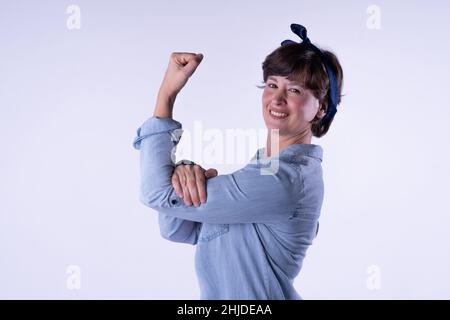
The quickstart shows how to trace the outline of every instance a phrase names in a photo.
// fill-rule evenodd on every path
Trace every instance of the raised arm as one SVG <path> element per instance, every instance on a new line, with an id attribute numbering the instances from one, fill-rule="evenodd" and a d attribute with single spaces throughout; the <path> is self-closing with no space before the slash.
<path id="1" fill-rule="evenodd" d="M 158 93 L 157 103 L 154 112 L 153 116 L 161 118 L 172 118 L 173 108 L 176 97 L 200 64 L 203 58 L 203 54 L 186 53 L 182 52 L 180 53 L 176 52 L 171 54 L 166 72 Z"/>
<path id="2" fill-rule="evenodd" d="M 188 53 L 172 53 L 169 60 L 169 64 L 165 75 L 159 90 L 156 105 L 153 116 L 161 118 L 172 118 L 173 108 L 176 97 L 179 92 L 196 69 L 203 58 L 202 55 L 196 55 Z M 186 220 L 170 216 L 160 212 L 158 219 L 161 236 L 169 241 L 193 244 L 197 243 L 199 231 L 201 227 L 201 223 Z M 192 190 L 192 195 L 186 190 L 180 190 L 179 192 L 184 191 L 184 198 L 189 206 L 192 197 L 193 199 L 196 191 Z M 175 173 L 173 179 L 177 180 L 179 175 Z M 174 185 L 179 186 L 178 181 L 174 181 Z"/>

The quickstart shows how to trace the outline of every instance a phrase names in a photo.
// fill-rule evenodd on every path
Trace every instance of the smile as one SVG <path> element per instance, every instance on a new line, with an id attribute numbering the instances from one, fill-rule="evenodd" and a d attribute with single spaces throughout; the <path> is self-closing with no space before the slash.
<path id="1" fill-rule="evenodd" d="M 272 110 L 270 110 L 270 114 L 273 118 L 278 119 L 282 119 L 287 117 L 288 115 L 288 114 L 280 112 L 276 112 Z"/>

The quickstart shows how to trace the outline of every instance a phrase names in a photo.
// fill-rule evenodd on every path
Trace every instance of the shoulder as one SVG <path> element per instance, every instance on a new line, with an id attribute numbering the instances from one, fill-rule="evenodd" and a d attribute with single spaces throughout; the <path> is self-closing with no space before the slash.
<path id="1" fill-rule="evenodd" d="M 253 185 L 255 189 L 265 193 L 274 192 L 272 193 L 282 192 L 293 199 L 297 195 L 301 188 L 302 184 L 301 170 L 296 166 L 289 162 L 282 159 L 272 159 L 269 161 L 252 161 L 242 168 L 231 175 L 233 179 L 235 179 L 238 184 L 248 184 Z"/>
<path id="2" fill-rule="evenodd" d="M 306 155 L 300 155 L 293 160 L 288 162 L 288 165 L 295 169 L 299 174 L 302 179 L 322 179 L 322 163 L 321 159 L 317 159 L 317 158 Z"/>
<path id="3" fill-rule="evenodd" d="M 298 172 L 302 180 L 322 180 L 322 168 L 323 150 L 321 146 L 313 144 L 296 144 L 291 146 L 281 155 L 281 159 L 284 161 Z"/>

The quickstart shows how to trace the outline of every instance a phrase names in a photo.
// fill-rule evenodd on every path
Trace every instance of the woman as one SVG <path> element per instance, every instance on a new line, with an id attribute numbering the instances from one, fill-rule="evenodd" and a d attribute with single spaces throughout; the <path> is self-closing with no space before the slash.
<path id="1" fill-rule="evenodd" d="M 301 268 L 303 259 L 317 232 L 324 191 L 321 166 L 322 147 L 310 143 L 312 136 L 321 137 L 328 131 L 339 103 L 343 77 L 341 67 L 335 55 L 328 51 L 321 51 L 310 42 L 303 26 L 293 24 L 290 29 L 304 40 L 300 44 L 287 40 L 266 58 L 263 64 L 264 91 L 262 97 L 262 113 L 268 132 L 266 148 L 261 148 L 245 167 L 231 174 L 215 176 L 215 171 L 207 171 L 196 165 L 173 165 L 172 152 L 178 141 L 176 137 L 182 124 L 172 119 L 172 112 L 175 98 L 203 59 L 202 54 L 184 53 L 173 53 L 158 95 L 157 103 L 153 116 L 139 128 L 133 145 L 141 153 L 141 202 L 159 212 L 159 222 L 162 236 L 172 241 L 196 244 L 196 269 L 201 292 L 201 299 L 302 299 L 293 286 L 294 280 Z M 276 170 L 268 174 L 263 170 L 272 164 L 277 161 Z M 271 139 L 273 130 L 278 132 L 276 144 Z M 205 175 L 208 180 L 205 187 Z"/>

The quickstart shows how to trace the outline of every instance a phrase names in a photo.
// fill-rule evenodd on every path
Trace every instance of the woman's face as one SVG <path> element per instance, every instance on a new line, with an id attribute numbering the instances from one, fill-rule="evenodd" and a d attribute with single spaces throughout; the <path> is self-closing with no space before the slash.
<path id="1" fill-rule="evenodd" d="M 313 93 L 308 89 L 303 88 L 299 83 L 290 81 L 286 77 L 278 76 L 269 76 L 266 82 L 262 97 L 263 115 L 267 129 L 279 129 L 279 136 L 293 136 L 310 129 L 310 123 L 318 112 L 319 108 L 319 103 L 318 99 L 314 97 Z M 273 114 L 274 111 L 278 114 Z"/>

